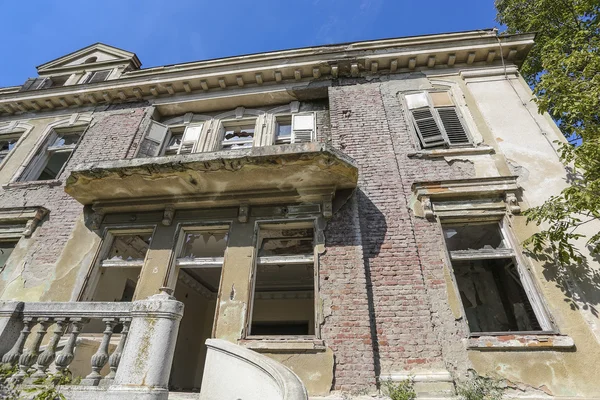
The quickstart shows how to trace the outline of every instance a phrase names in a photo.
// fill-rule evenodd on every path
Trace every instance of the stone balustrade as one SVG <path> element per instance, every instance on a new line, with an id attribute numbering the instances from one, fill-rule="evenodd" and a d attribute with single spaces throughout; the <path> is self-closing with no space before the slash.
<path id="1" fill-rule="evenodd" d="M 17 383 L 33 383 L 48 376 L 49 372 L 66 373 L 78 353 L 76 352 L 80 337 L 86 326 L 101 323 L 102 328 L 97 349 L 89 361 L 92 372 L 83 377 L 79 386 L 105 391 L 102 397 L 118 399 L 134 395 L 136 399 L 166 399 L 168 395 L 168 379 L 178 331 L 179 322 L 183 314 L 183 305 L 167 293 L 160 293 L 147 299 L 130 303 L 104 302 L 50 302 L 46 303 L 5 301 L 0 303 L 0 353 L 3 364 L 18 365 L 18 369 L 11 379 Z M 78 398 L 76 390 L 71 390 L 71 398 Z M 116 345 L 110 341 L 118 337 Z"/>

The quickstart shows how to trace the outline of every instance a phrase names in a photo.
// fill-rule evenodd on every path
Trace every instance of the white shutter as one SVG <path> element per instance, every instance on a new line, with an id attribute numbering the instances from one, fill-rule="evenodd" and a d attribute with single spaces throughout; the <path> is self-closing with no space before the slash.
<path id="1" fill-rule="evenodd" d="M 200 137 L 203 125 L 201 124 L 196 124 L 194 125 L 190 125 L 186 127 L 182 138 L 182 142 L 178 154 L 190 153 L 193 152 L 194 148 Z"/>
<path id="2" fill-rule="evenodd" d="M 314 113 L 306 113 L 302 114 L 292 114 L 292 143 L 305 143 L 310 142 L 314 140 L 315 122 Z"/>
<path id="3" fill-rule="evenodd" d="M 160 155 L 160 151 L 167 136 L 168 131 L 168 127 L 155 121 L 151 121 L 150 125 L 149 125 L 144 138 L 141 143 L 137 156 L 141 158 L 146 157 L 152 157 Z"/>

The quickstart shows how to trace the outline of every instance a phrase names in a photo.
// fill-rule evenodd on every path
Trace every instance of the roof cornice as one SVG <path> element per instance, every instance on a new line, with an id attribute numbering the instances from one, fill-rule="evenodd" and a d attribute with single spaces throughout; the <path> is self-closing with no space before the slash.
<path id="1" fill-rule="evenodd" d="M 91 84 L 76 85 L 21 92 L 0 90 L 0 112 L 4 115 L 39 111 L 43 110 L 114 103 L 134 100 L 161 101 L 174 95 L 227 93 L 227 89 L 239 89 L 272 85 L 275 89 L 278 84 L 336 79 L 342 77 L 358 77 L 450 68 L 472 68 L 499 64 L 502 58 L 505 63 L 520 65 L 533 45 L 534 34 L 505 35 L 497 37 L 494 31 L 474 31 L 382 40 L 287 50 L 173 65 L 128 72 L 118 79 Z"/>

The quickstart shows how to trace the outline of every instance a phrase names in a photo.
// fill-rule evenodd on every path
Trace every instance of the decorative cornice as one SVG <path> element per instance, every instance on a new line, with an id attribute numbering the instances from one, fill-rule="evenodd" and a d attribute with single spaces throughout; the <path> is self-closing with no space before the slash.
<path id="1" fill-rule="evenodd" d="M 40 221 L 47 215 L 48 211 L 46 208 L 40 206 L 38 207 L 23 207 L 0 209 L 0 238 L 17 238 L 21 236 L 30 237 Z M 2 229 L 4 225 L 6 228 Z"/>
<path id="2" fill-rule="evenodd" d="M 461 67 L 467 68 L 489 65 L 498 65 L 500 61 L 500 40 L 505 61 L 517 65 L 522 62 L 533 44 L 533 34 L 511 35 L 498 37 L 490 30 L 382 40 L 288 50 L 167 66 L 127 72 L 118 79 L 98 83 L 75 85 L 21 92 L 10 92 L 0 89 L 0 115 L 11 115 L 53 109 L 145 100 L 151 102 L 176 96 L 217 92 L 221 96 L 223 90 L 253 88 L 303 82 L 322 81 L 341 78 L 408 72 L 424 69 L 437 69 Z"/>

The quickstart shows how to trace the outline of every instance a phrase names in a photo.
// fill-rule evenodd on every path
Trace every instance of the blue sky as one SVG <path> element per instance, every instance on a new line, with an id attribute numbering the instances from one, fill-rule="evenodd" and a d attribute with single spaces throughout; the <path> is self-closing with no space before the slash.
<path id="1" fill-rule="evenodd" d="M 97 42 L 101 42 L 135 52 L 146 67 L 281 49 L 373 39 L 488 28 L 496 26 L 493 0 L 294 0 L 215 1 L 189 0 L 104 0 L 100 1 L 78 0 L 23 1 L 0 0 L 0 13 L 3 17 L 0 26 L 0 87 L 20 85 L 29 77 L 36 76 L 35 66 Z"/>

